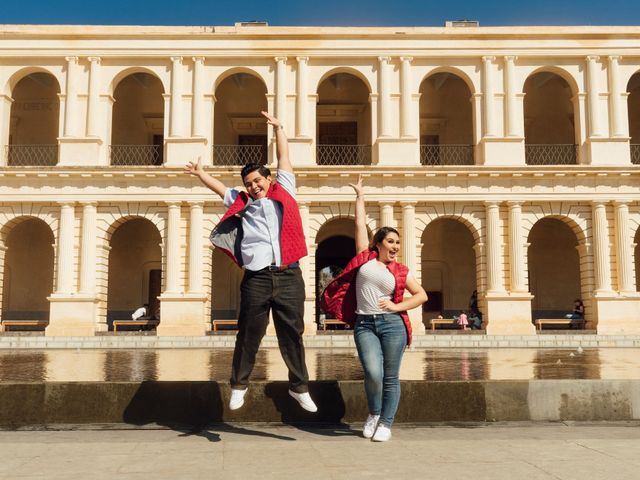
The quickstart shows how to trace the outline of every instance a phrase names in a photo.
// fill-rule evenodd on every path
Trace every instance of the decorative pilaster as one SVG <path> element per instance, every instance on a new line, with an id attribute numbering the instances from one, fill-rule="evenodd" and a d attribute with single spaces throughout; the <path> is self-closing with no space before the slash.
<path id="1" fill-rule="evenodd" d="M 6 146 L 9 142 L 10 128 L 11 106 L 14 100 L 9 95 L 0 94 L 0 150 L 0 166 L 5 166 L 7 163 L 7 156 L 4 154 Z"/>
<path id="2" fill-rule="evenodd" d="M 395 227 L 394 216 L 394 209 L 393 204 L 386 202 L 380 202 L 380 223 L 377 228 L 386 227 Z"/>
<path id="3" fill-rule="evenodd" d="M 412 57 L 400 57 L 401 62 L 400 75 L 401 79 L 400 90 L 400 133 L 401 137 L 411 137 L 413 133 L 412 128 L 412 113 L 411 68 Z"/>
<path id="4" fill-rule="evenodd" d="M 295 57 L 298 63 L 296 81 L 296 137 L 309 137 L 307 115 L 308 117 L 308 93 L 307 89 L 308 65 L 308 57 Z"/>
<path id="5" fill-rule="evenodd" d="M 275 95 L 275 115 L 283 125 L 287 125 L 286 120 L 286 67 L 287 57 L 275 57 L 276 65 L 276 82 Z"/>
<path id="6" fill-rule="evenodd" d="M 488 294 L 493 293 L 500 293 L 504 292 L 504 284 L 501 266 L 502 238 L 500 234 L 500 208 L 498 202 L 485 202 L 486 214 L 486 245 Z"/>
<path id="7" fill-rule="evenodd" d="M 89 68 L 89 83 L 88 88 L 87 111 L 86 134 L 89 137 L 99 137 L 99 127 L 100 123 L 99 118 L 100 114 L 98 109 L 100 92 L 99 91 L 100 69 L 101 61 L 100 57 L 87 57 L 90 63 Z"/>
<path id="8" fill-rule="evenodd" d="M 517 57 L 513 56 L 505 56 L 504 61 L 505 100 L 506 106 L 506 137 L 521 137 L 518 126 L 517 103 L 517 94 L 515 86 L 515 67 L 514 63 Z"/>
<path id="9" fill-rule="evenodd" d="M 181 211 L 180 202 L 166 202 L 168 210 L 166 232 L 166 283 L 165 292 L 171 294 L 175 294 L 179 292 L 180 249 L 179 243 L 180 215 Z"/>
<path id="10" fill-rule="evenodd" d="M 619 292 L 628 293 L 635 292 L 636 290 L 632 267 L 633 262 L 632 249 L 630 238 L 629 208 L 628 201 L 614 201 L 615 215 L 616 251 L 616 257 L 618 288 Z"/>
<path id="11" fill-rule="evenodd" d="M 183 58 L 178 56 L 179 57 L 171 57 L 172 66 L 171 73 L 171 84 L 170 111 L 169 136 L 173 137 L 182 136 L 182 85 L 182 62 Z"/>
<path id="12" fill-rule="evenodd" d="M 484 106 L 484 124 L 485 128 L 483 134 L 488 137 L 492 137 L 496 136 L 494 105 L 494 97 L 493 78 L 492 63 L 496 58 L 493 56 L 482 56 L 483 66 L 483 71 L 482 69 L 484 90 L 483 94 Z"/>
<path id="13" fill-rule="evenodd" d="M 416 248 L 415 227 L 415 202 L 402 202 L 402 223 L 403 233 L 401 242 L 402 250 L 403 262 L 411 271 L 415 276 L 416 272 Z"/>
<path id="14" fill-rule="evenodd" d="M 511 283 L 510 288 L 512 292 L 526 292 L 526 288 L 524 268 L 523 243 L 522 232 L 522 202 L 512 201 L 508 202 L 509 214 L 509 248 L 510 270 L 510 279 Z"/>
<path id="15" fill-rule="evenodd" d="M 203 120 L 204 95 L 203 78 L 204 77 L 203 73 L 205 57 L 191 57 L 194 62 L 193 79 L 192 115 L 192 130 L 191 135 L 194 137 L 204 137 Z"/>
<path id="16" fill-rule="evenodd" d="M 623 115 L 622 100 L 622 96 L 620 86 L 619 61 L 622 57 L 618 56 L 609 56 L 609 89 L 610 95 L 609 99 L 612 116 L 611 135 L 614 137 L 625 137 L 625 120 Z"/>
<path id="17" fill-rule="evenodd" d="M 606 206 L 603 202 L 597 201 L 592 203 L 593 248 L 594 256 L 595 291 L 596 295 L 606 293 L 611 293 L 610 254 L 607 215 Z"/>
<path id="18" fill-rule="evenodd" d="M 189 260 L 188 283 L 188 289 L 189 293 L 203 293 L 203 271 L 202 267 L 203 263 L 202 253 L 203 247 L 203 202 L 189 202 L 190 209 L 189 230 Z M 178 216 L 179 214 L 179 206 L 178 208 Z"/>
<path id="19" fill-rule="evenodd" d="M 588 81 L 587 88 L 589 115 L 589 135 L 592 137 L 598 137 L 602 136 L 601 126 L 600 126 L 599 103 L 598 72 L 598 64 L 596 63 L 600 58 L 596 56 L 587 56 L 587 77 Z"/>
<path id="20" fill-rule="evenodd" d="M 65 103 L 64 128 L 64 137 L 74 137 L 78 136 L 77 126 L 78 110 L 78 99 L 77 74 L 78 57 L 73 56 L 65 57 L 67 64 L 66 80 Z"/>
<path id="21" fill-rule="evenodd" d="M 80 293 L 86 295 L 95 295 L 96 245 L 96 232 L 97 208 L 95 202 L 82 202 L 82 230 L 81 247 L 80 264 L 81 268 L 80 275 Z"/>
<path id="22" fill-rule="evenodd" d="M 379 137 L 387 137 L 391 136 L 390 98 L 389 81 L 390 57 L 378 57 L 379 63 L 379 124 L 380 126 Z"/>
<path id="23" fill-rule="evenodd" d="M 57 269 L 56 294 L 71 294 L 74 290 L 73 280 L 74 252 L 74 214 L 75 210 L 73 202 L 62 202 L 60 205 L 60 214 L 57 249 Z"/>

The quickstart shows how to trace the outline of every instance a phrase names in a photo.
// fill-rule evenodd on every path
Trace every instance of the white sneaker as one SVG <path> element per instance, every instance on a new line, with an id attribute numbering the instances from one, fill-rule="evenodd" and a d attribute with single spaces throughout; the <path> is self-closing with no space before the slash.
<path id="1" fill-rule="evenodd" d="M 310 412 L 317 412 L 317 407 L 311 398 L 308 392 L 301 393 L 297 393 L 289 389 L 289 395 L 295 399 L 300 405 L 304 409 Z"/>
<path id="2" fill-rule="evenodd" d="M 369 414 L 365 422 L 363 430 L 363 436 L 368 439 L 372 438 L 376 429 L 380 415 L 373 415 Z"/>
<path id="3" fill-rule="evenodd" d="M 231 395 L 229 403 L 229 410 L 236 410 L 240 408 L 244 405 L 244 398 L 246 393 L 248 389 L 241 390 L 231 388 Z"/>
<path id="4" fill-rule="evenodd" d="M 388 441 L 391 437 L 391 432 L 390 428 L 385 425 L 381 424 L 379 424 L 372 438 L 373 441 L 378 442 L 383 442 Z"/>

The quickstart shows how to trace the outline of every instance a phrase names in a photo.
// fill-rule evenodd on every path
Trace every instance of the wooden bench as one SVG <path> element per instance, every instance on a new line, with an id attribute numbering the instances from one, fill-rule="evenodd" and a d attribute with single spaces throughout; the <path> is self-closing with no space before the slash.
<path id="1" fill-rule="evenodd" d="M 435 331 L 437 325 L 457 325 L 457 320 L 452 318 L 446 319 L 436 318 L 430 320 L 430 326 L 432 331 Z"/>
<path id="2" fill-rule="evenodd" d="M 114 332 L 117 332 L 118 327 L 127 326 L 156 326 L 161 322 L 158 320 L 146 319 L 140 320 L 142 319 L 136 320 L 127 319 L 125 320 L 114 320 L 113 323 Z"/>
<path id="3" fill-rule="evenodd" d="M 213 330 L 214 331 L 218 331 L 218 325 L 229 325 L 237 327 L 237 319 L 216 319 L 212 320 Z"/>
<path id="4" fill-rule="evenodd" d="M 20 326 L 46 327 L 50 322 L 47 320 L 3 320 L 2 325 L 5 331 L 9 331 L 9 327 Z"/>
<path id="5" fill-rule="evenodd" d="M 584 329 L 586 323 L 585 319 L 575 319 L 559 318 L 561 319 L 555 318 L 557 319 L 538 319 L 534 321 L 537 327 L 537 330 L 542 330 L 543 325 L 577 325 L 579 329 Z"/>
<path id="6" fill-rule="evenodd" d="M 323 330 L 327 330 L 327 325 L 347 325 L 346 323 L 340 320 L 336 319 L 325 319 L 323 322 Z"/>

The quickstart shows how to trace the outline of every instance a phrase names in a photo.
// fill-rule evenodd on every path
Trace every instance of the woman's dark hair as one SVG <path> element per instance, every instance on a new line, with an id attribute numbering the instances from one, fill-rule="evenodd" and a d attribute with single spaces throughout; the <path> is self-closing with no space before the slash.
<path id="1" fill-rule="evenodd" d="M 579 303 L 582 307 L 583 305 L 583 303 L 581 299 L 577 299 L 573 302 L 575 303 Z"/>
<path id="2" fill-rule="evenodd" d="M 381 227 L 374 235 L 370 245 L 370 249 L 377 251 L 377 245 L 383 241 L 389 233 L 395 233 L 399 238 L 400 234 L 395 228 L 389 227 Z"/>
<path id="3" fill-rule="evenodd" d="M 270 169 L 263 165 L 255 163 L 248 163 L 242 168 L 241 173 L 241 177 L 244 183 L 245 177 L 254 171 L 258 171 L 259 174 L 265 178 L 271 175 Z"/>

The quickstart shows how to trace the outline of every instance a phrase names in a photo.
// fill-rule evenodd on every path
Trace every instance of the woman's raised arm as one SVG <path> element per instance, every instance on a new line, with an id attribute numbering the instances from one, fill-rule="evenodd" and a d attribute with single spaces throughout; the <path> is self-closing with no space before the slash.
<path id="1" fill-rule="evenodd" d="M 369 241 L 366 223 L 366 216 L 362 175 L 360 175 L 356 184 L 349 184 L 354 190 L 356 194 L 355 215 L 355 234 L 356 252 L 357 254 L 369 248 Z"/>

